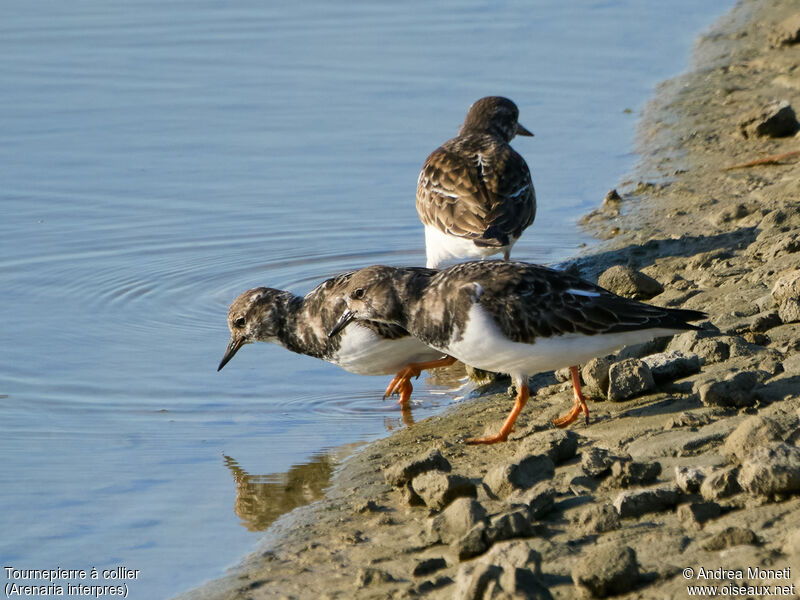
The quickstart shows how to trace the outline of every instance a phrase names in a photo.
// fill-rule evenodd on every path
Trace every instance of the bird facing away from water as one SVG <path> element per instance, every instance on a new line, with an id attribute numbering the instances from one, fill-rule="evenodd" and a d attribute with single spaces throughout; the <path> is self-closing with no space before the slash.
<path id="1" fill-rule="evenodd" d="M 518 108 L 511 100 L 501 97 L 485 97 L 475 102 L 470 108 L 457 136 L 444 143 L 426 159 L 418 179 L 416 198 L 417 213 L 425 228 L 427 268 L 437 268 L 444 263 L 463 258 L 483 258 L 502 252 L 505 259 L 509 258 L 511 248 L 525 229 L 534 221 L 536 210 L 536 197 L 530 172 L 525 160 L 508 144 L 515 135 L 532 136 L 530 132 L 518 122 Z"/>
<path id="2" fill-rule="evenodd" d="M 334 336 L 327 335 L 346 308 L 343 291 L 353 273 L 347 273 L 327 280 L 303 297 L 299 297 L 288 291 L 262 287 L 251 289 L 241 294 L 230 306 L 228 320 L 231 338 L 217 370 L 222 370 L 243 345 L 259 341 L 276 343 L 293 352 L 312 356 L 332 363 L 350 372 L 365 375 L 396 374 L 383 396 L 399 394 L 401 407 L 407 412 L 413 388 L 410 379 L 418 376 L 423 369 L 449 365 L 456 361 L 427 346 L 396 325 L 365 321 Z"/>
<path id="3" fill-rule="evenodd" d="M 520 262 L 491 260 L 462 263 L 434 273 L 422 270 L 375 266 L 356 271 L 343 289 L 347 305 L 332 332 L 337 333 L 355 319 L 365 319 L 400 326 L 428 345 L 475 368 L 510 374 L 517 390 L 514 406 L 497 435 L 467 440 L 471 444 L 489 444 L 506 440 L 529 396 L 528 378 L 537 373 L 584 363 L 594 357 L 609 354 L 626 345 L 641 343 L 655 338 L 698 328 L 688 322 L 706 318 L 703 312 L 658 307 L 621 297 L 578 277 L 541 266 Z M 589 412 L 578 388 L 574 396 L 575 404 L 569 415 Z"/>

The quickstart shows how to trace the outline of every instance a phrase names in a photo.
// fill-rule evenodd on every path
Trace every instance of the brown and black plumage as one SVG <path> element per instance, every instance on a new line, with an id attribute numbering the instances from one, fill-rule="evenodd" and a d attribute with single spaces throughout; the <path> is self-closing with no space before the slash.
<path id="1" fill-rule="evenodd" d="M 498 435 L 469 441 L 473 443 L 492 443 L 506 439 L 529 395 L 528 377 L 537 373 L 581 364 L 596 356 L 609 354 L 625 345 L 641 343 L 654 338 L 697 328 L 689 322 L 706 318 L 703 312 L 657 307 L 622 297 L 578 277 L 533 264 L 508 261 L 479 261 L 459 264 L 435 273 L 381 266 L 370 267 L 355 273 L 345 287 L 347 307 L 333 331 L 339 331 L 353 319 L 369 319 L 400 326 L 428 345 L 473 367 L 511 375 L 518 391 L 515 405 Z M 575 392 L 575 404 L 571 412 L 556 423 L 569 423 L 581 413 L 589 414 L 579 388 Z"/>
<path id="2" fill-rule="evenodd" d="M 418 180 L 416 202 L 419 218 L 425 226 L 427 262 L 428 268 L 437 268 L 444 262 L 455 259 L 485 257 L 502 252 L 507 260 L 512 246 L 535 218 L 536 198 L 530 171 L 525 160 L 508 144 L 515 135 L 533 135 L 518 122 L 518 109 L 511 100 L 501 97 L 487 97 L 474 102 L 457 136 L 436 149 L 425 161 Z"/>
<path id="3" fill-rule="evenodd" d="M 288 291 L 264 287 L 250 289 L 241 294 L 230 306 L 228 320 L 231 338 L 217 370 L 222 369 L 244 345 L 255 342 L 273 342 L 295 353 L 310 355 L 332 363 L 350 372 L 365 375 L 396 374 L 385 395 L 399 393 L 401 406 L 407 409 L 412 390 L 410 378 L 418 375 L 422 369 L 452 364 L 453 360 L 449 358 L 442 359 L 442 354 L 424 344 L 397 325 L 368 321 L 360 322 L 357 327 L 334 336 L 327 335 L 346 307 L 343 293 L 353 273 L 346 273 L 327 280 L 303 297 L 297 296 Z"/>

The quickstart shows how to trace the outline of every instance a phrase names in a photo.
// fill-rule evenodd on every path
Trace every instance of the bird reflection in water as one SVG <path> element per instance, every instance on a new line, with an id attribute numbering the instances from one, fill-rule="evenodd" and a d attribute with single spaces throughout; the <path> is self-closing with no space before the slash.
<path id="1" fill-rule="evenodd" d="M 240 467 L 237 460 L 223 454 L 225 464 L 231 471 L 236 487 L 236 496 L 234 511 L 249 531 L 264 531 L 280 516 L 297 507 L 305 505 L 322 498 L 331 478 L 336 462 L 329 454 L 319 454 L 311 457 L 308 463 L 293 466 L 285 473 L 262 475 L 252 475 Z"/>

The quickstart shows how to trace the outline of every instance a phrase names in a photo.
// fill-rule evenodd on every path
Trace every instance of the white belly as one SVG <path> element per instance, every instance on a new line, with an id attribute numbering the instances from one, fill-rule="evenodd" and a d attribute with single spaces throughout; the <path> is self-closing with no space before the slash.
<path id="1" fill-rule="evenodd" d="M 377 335 L 373 331 L 354 322 L 350 324 L 343 330 L 340 348 L 331 362 L 350 372 L 363 375 L 379 375 L 394 374 L 410 362 L 424 362 L 441 358 L 441 352 L 427 346 L 412 336 L 408 336 L 393 340 L 388 340 Z"/>
<path id="2" fill-rule="evenodd" d="M 473 241 L 445 234 L 435 227 L 430 225 L 425 225 L 425 232 L 427 263 L 427 268 L 439 268 L 447 263 L 466 258 L 484 258 L 510 250 L 516 240 L 512 240 L 508 246 L 500 247 L 485 247 L 477 246 Z"/>
<path id="3" fill-rule="evenodd" d="M 503 336 L 497 324 L 477 303 L 470 310 L 467 324 L 460 340 L 451 342 L 443 351 L 473 367 L 486 370 L 505 373 L 517 378 L 526 378 L 537 373 L 583 364 L 595 357 L 609 354 L 626 345 L 641 343 L 662 336 L 675 334 L 675 329 L 650 329 L 611 334 L 600 334 L 589 336 L 575 333 L 537 339 L 533 344 L 514 342 Z"/>

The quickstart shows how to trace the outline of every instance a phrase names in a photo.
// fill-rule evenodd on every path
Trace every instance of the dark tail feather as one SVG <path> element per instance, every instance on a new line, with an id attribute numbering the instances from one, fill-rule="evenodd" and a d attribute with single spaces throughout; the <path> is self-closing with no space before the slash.
<path id="1" fill-rule="evenodd" d="M 690 322 L 706 319 L 708 315 L 701 311 L 686 309 L 674 309 L 670 308 L 668 314 L 671 319 L 670 320 L 674 319 L 673 323 L 677 326 L 689 330 L 698 330 L 702 328 L 690 324 Z"/>
<path id="2" fill-rule="evenodd" d="M 669 308 L 669 313 L 676 318 L 685 321 L 690 322 L 702 320 L 707 318 L 709 316 L 707 314 L 701 311 L 694 310 L 688 309 L 675 309 Z"/>

